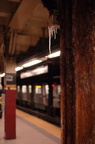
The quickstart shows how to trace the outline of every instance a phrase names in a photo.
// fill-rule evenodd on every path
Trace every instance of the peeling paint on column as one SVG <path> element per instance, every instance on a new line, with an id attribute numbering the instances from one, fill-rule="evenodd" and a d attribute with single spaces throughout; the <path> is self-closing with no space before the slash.
<path id="1" fill-rule="evenodd" d="M 93 47 L 94 49 L 95 43 L 95 1 L 91 0 L 76 0 L 74 1 L 73 14 L 73 40 L 75 51 L 74 53 L 75 57 L 75 70 L 76 90 L 76 118 L 77 116 L 76 123 L 76 143 L 79 144 L 94 144 L 95 142 L 95 130 L 93 130 L 93 128 L 95 129 L 95 101 L 95 76 L 95 53 Z"/>
<path id="2" fill-rule="evenodd" d="M 61 56 L 60 60 L 61 78 L 61 144 L 95 144 L 95 4 L 94 0 L 60 0 L 60 26 L 61 36 L 60 40 Z"/>

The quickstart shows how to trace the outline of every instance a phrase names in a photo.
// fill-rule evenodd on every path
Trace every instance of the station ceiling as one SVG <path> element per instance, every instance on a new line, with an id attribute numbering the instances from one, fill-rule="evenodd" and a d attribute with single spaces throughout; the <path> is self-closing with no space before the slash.
<path id="1" fill-rule="evenodd" d="M 44 36 L 46 38 L 48 38 L 48 27 L 49 17 L 49 13 L 48 9 L 44 6 L 41 0 L 0 0 L 0 63 L 2 66 L 2 62 L 4 58 L 4 57 L 11 58 L 19 56 L 20 53 L 24 53 L 27 52 L 28 48 L 31 47 L 31 48 L 37 45 L 38 42 L 40 38 Z M 2 69 L 1 67 L 0 70 Z"/>

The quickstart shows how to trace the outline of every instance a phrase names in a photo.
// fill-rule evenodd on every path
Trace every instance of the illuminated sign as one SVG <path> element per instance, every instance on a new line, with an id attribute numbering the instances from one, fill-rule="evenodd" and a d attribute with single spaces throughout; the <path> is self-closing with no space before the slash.
<path id="1" fill-rule="evenodd" d="M 39 85 L 34 86 L 37 88 L 41 88 L 41 86 Z"/>
<path id="2" fill-rule="evenodd" d="M 43 74 L 48 72 L 48 66 L 43 66 L 36 68 L 36 69 L 24 72 L 20 74 L 20 77 L 21 79 L 33 76 Z"/>

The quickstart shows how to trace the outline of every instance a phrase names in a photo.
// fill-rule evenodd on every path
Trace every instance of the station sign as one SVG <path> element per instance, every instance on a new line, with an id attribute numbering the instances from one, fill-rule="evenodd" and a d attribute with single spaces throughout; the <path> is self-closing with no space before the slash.
<path id="1" fill-rule="evenodd" d="M 10 84 L 16 84 L 16 74 L 12 73 L 6 73 L 6 84 L 12 85 Z"/>

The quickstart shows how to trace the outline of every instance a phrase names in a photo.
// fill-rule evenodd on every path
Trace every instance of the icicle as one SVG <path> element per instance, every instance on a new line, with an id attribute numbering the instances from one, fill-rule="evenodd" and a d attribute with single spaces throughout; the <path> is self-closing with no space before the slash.
<path id="1" fill-rule="evenodd" d="M 48 28 L 49 34 L 49 53 L 51 53 L 51 39 L 54 35 L 54 39 L 56 39 L 57 29 L 54 25 L 53 26 L 49 26 Z"/>
<path id="2" fill-rule="evenodd" d="M 50 27 L 48 27 L 49 35 L 49 52 L 51 55 L 51 31 Z"/>

